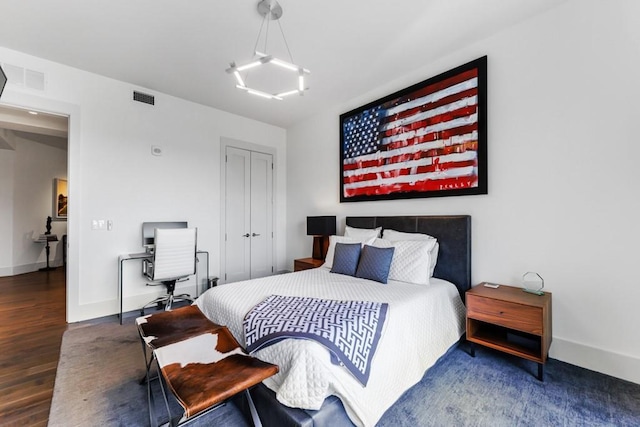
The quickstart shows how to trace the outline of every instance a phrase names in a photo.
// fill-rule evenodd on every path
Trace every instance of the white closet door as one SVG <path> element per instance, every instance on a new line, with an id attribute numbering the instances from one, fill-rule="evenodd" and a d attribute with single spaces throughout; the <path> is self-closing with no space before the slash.
<path id="1" fill-rule="evenodd" d="M 273 155 L 226 146 L 225 177 L 225 282 L 232 282 L 265 276 L 273 274 Z"/>
<path id="2" fill-rule="evenodd" d="M 225 280 L 231 282 L 249 279 L 251 272 L 251 239 L 249 229 L 251 210 L 250 190 L 251 182 L 251 156 L 249 151 L 227 146 L 226 151 L 225 176 L 225 255 Z"/>
<path id="3" fill-rule="evenodd" d="M 272 181 L 273 173 L 271 155 L 257 152 L 251 152 L 251 227 L 251 278 L 261 277 L 273 274 L 273 235 L 272 231 L 273 191 Z"/>

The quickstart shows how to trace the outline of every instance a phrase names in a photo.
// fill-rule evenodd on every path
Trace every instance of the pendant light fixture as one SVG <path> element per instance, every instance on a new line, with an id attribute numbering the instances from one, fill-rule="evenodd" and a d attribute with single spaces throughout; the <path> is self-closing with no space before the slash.
<path id="1" fill-rule="evenodd" d="M 257 11 L 263 18 L 254 49 L 252 60 L 241 66 L 232 61 L 226 72 L 234 75 L 236 82 L 236 87 L 251 94 L 270 99 L 281 100 L 285 97 L 296 94 L 302 95 L 308 88 L 305 84 L 305 75 L 310 74 L 309 70 L 295 64 L 279 20 L 283 13 L 282 8 L 276 0 L 261 0 L 257 6 Z M 282 79 L 291 80 L 291 85 L 276 93 L 266 90 L 262 90 L 248 85 L 249 72 L 256 73 L 266 67 L 273 67 L 283 73 Z M 267 45 L 271 21 L 277 21 L 285 45 L 289 56 L 289 61 L 280 59 L 268 53 Z M 261 39 L 263 40 L 261 51 L 258 50 Z"/>

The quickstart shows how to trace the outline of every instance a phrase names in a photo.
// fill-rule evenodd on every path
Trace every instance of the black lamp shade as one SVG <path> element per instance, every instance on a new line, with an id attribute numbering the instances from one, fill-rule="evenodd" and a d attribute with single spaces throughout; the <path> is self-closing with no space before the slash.
<path id="1" fill-rule="evenodd" d="M 336 234 L 336 216 L 312 216 L 307 218 L 307 235 L 318 236 L 328 236 Z"/>
<path id="2" fill-rule="evenodd" d="M 313 249 L 313 253 L 312 258 L 320 260 L 324 260 L 329 246 L 329 240 L 328 236 L 336 234 L 336 216 L 314 216 L 312 217 L 307 217 L 307 235 L 314 236 Z"/>

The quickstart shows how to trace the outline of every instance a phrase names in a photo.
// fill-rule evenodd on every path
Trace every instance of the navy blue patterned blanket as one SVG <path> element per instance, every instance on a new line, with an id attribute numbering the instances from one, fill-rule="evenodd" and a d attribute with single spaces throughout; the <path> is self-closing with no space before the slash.
<path id="1" fill-rule="evenodd" d="M 333 360 L 344 366 L 366 387 L 370 372 L 372 359 L 375 353 L 386 317 L 388 307 L 387 303 L 329 300 L 313 298 L 271 295 L 251 309 L 245 317 L 243 321 L 247 350 L 251 353 L 286 338 L 309 339 L 314 340 L 326 347 L 330 352 Z"/>

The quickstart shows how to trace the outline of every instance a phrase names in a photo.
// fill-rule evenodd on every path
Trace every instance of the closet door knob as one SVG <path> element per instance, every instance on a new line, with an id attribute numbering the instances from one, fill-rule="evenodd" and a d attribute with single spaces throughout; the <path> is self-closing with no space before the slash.
<path id="1" fill-rule="evenodd" d="M 258 233 L 252 233 L 253 238 L 254 237 L 259 236 L 261 235 Z"/>
<path id="2" fill-rule="evenodd" d="M 241 236 L 245 237 L 250 237 L 250 235 L 251 234 L 247 233 Z"/>

